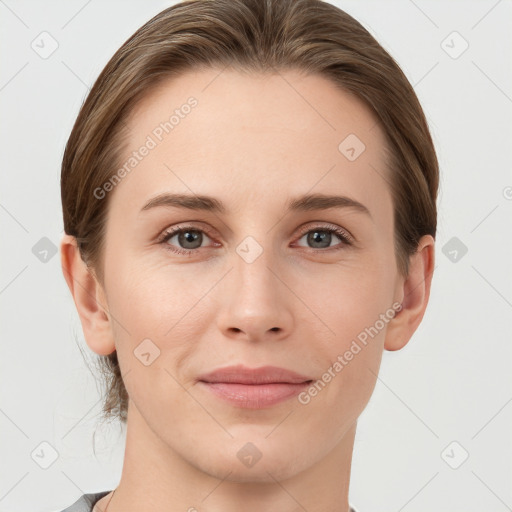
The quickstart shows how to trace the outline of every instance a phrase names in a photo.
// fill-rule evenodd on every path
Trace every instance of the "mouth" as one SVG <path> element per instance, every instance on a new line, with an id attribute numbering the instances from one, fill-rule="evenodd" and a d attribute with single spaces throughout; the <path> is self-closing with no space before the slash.
<path id="1" fill-rule="evenodd" d="M 240 408 L 257 409 L 266 408 L 290 399 L 298 394 L 310 385 L 313 379 L 309 377 L 283 368 L 268 366 L 252 369 L 239 365 L 219 369 L 202 376 L 197 380 L 200 385 L 215 396 L 232 405 Z"/>

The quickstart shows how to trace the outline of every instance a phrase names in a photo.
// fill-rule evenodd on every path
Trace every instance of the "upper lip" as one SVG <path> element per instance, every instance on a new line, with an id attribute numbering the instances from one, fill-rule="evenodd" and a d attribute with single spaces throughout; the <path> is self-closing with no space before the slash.
<path id="1" fill-rule="evenodd" d="M 204 382 L 215 383 L 219 382 L 226 383 L 253 384 L 286 383 L 298 384 L 312 380 L 310 377 L 302 375 L 293 371 L 278 367 L 272 366 L 265 366 L 257 368 L 250 368 L 243 365 L 239 365 L 221 368 L 200 376 L 198 380 Z"/>

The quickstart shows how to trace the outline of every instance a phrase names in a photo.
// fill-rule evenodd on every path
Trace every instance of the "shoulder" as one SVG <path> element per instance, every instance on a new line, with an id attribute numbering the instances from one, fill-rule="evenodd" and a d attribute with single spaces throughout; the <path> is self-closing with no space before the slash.
<path id="1" fill-rule="evenodd" d="M 111 492 L 112 491 L 101 491 L 103 492 L 95 493 L 85 494 L 80 497 L 77 501 L 60 512 L 91 512 L 96 502 Z"/>

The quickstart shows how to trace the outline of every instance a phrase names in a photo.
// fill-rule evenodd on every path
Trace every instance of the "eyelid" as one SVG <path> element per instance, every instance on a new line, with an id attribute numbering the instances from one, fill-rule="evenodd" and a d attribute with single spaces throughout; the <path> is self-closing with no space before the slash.
<path id="1" fill-rule="evenodd" d="M 329 223 L 324 221 L 313 221 L 313 226 L 311 223 L 301 226 L 299 229 L 301 237 L 305 234 L 315 229 L 322 230 L 332 231 L 338 236 L 346 243 L 355 244 L 356 240 L 354 236 L 346 229 L 334 224 Z M 345 237 L 346 241 L 344 239 Z"/>
<path id="2" fill-rule="evenodd" d="M 212 230 L 202 225 L 198 226 L 185 222 L 186 223 L 181 223 L 165 228 L 161 234 L 157 237 L 156 242 L 160 242 L 164 241 L 167 237 L 171 237 L 181 231 L 192 230 L 202 232 L 207 235 L 211 238 L 215 238 L 217 236 L 212 234 Z"/>

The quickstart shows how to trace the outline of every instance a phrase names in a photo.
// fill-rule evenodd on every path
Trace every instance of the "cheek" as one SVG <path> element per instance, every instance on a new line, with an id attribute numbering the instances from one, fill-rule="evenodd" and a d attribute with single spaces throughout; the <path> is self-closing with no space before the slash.
<path id="1" fill-rule="evenodd" d="M 374 390 L 383 352 L 386 324 L 380 319 L 380 314 L 385 312 L 387 308 L 381 307 L 384 302 L 378 296 L 363 293 L 360 288 L 345 296 L 344 302 L 339 294 L 335 300 L 321 310 L 326 323 L 335 331 L 335 335 L 331 335 L 315 338 L 315 348 L 311 350 L 313 364 L 318 371 L 315 382 L 299 397 L 308 418 L 316 418 L 317 427 L 334 441 L 342 429 L 346 429 L 364 410 Z M 326 416 L 325 411 L 330 411 Z"/>
<path id="2" fill-rule="evenodd" d="M 362 409 L 371 395 L 375 384 L 381 360 L 387 325 L 394 315 L 392 296 L 393 289 L 392 285 L 393 273 L 385 271 L 386 263 L 376 257 L 373 263 L 368 262 L 333 274 L 328 281 L 329 286 L 311 283 L 306 295 L 308 303 L 322 321 L 316 324 L 328 326 L 320 335 L 312 330 L 309 334 L 315 342 L 315 349 L 311 351 L 315 365 L 319 369 L 318 395 L 324 397 L 318 401 L 329 401 L 329 406 L 345 410 L 355 407 Z"/>
<path id="3" fill-rule="evenodd" d="M 389 271 L 388 261 L 384 261 L 383 256 L 364 255 L 361 259 L 354 258 L 350 263 L 316 276 L 316 279 L 309 279 L 302 285 L 300 293 L 312 311 L 316 314 L 317 322 L 325 328 L 324 344 L 334 350 L 342 349 L 362 332 L 374 324 L 392 306 L 393 298 L 393 282 L 394 274 Z"/>
<path id="4" fill-rule="evenodd" d="M 146 337 L 161 340 L 181 334 L 184 326 L 189 329 L 195 325 L 197 316 L 203 314 L 206 302 L 202 303 L 201 298 L 205 296 L 216 278 L 210 274 L 193 270 L 193 265 L 173 266 L 166 264 L 165 258 L 160 258 L 155 262 L 148 260 L 134 258 L 133 261 L 121 261 L 112 269 L 110 286 L 113 292 L 109 298 L 114 312 L 125 325 L 132 338 Z"/>
<path id="5" fill-rule="evenodd" d="M 129 394 L 138 404 L 141 399 L 148 399 L 148 405 L 139 405 L 145 409 L 151 402 L 158 411 L 158 395 L 164 400 L 178 400 L 184 391 L 175 382 L 180 381 L 187 389 L 192 383 L 194 375 L 189 362 L 202 353 L 199 346 L 205 337 L 205 330 L 215 322 L 215 312 L 209 294 L 212 285 L 222 277 L 223 272 L 203 268 L 201 273 L 191 265 L 170 265 L 162 258 L 158 264 L 145 263 L 141 260 L 120 261 L 110 275 L 109 305 L 116 320 L 113 325 L 118 355 L 123 374 L 130 372 L 126 385 Z M 152 398 L 146 396 L 150 391 Z"/>
<path id="6" fill-rule="evenodd" d="M 135 265 L 129 266 L 120 261 L 110 275 L 110 286 L 109 303 L 114 319 L 113 326 L 118 356 L 123 374 L 127 376 L 125 383 L 129 395 L 147 417 L 165 405 L 180 403 L 184 410 L 189 406 L 190 399 L 177 382 L 181 382 L 187 389 L 190 376 L 182 371 L 182 367 L 187 367 L 187 360 L 197 351 L 205 321 L 208 316 L 208 301 L 200 300 L 211 286 L 211 280 L 204 280 L 188 271 L 184 272 L 178 268 Z"/>

